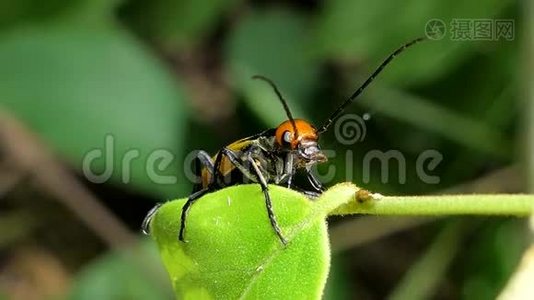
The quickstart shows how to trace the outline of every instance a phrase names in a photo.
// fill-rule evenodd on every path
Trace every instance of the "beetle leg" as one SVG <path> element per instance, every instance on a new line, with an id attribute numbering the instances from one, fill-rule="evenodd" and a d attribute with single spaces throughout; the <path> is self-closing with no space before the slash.
<path id="1" fill-rule="evenodd" d="M 218 182 L 217 180 L 224 180 L 220 171 L 220 166 L 222 161 L 223 155 L 229 158 L 230 162 L 241 170 L 246 175 L 244 176 L 255 178 L 242 164 L 236 154 L 227 148 L 223 148 L 218 154 L 215 160 L 215 163 L 209 164 L 211 160 L 205 151 L 201 151 L 197 157 L 198 161 L 203 164 L 206 168 L 211 169 L 212 176 L 210 185 L 206 188 L 196 191 L 191 195 L 189 197 L 187 201 L 182 208 L 180 229 L 179 234 L 179 240 L 185 243 L 184 234 L 187 216 L 192 205 L 201 197 L 205 194 L 215 189 Z"/>
<path id="2" fill-rule="evenodd" d="M 282 234 L 281 230 L 277 222 L 272 208 L 272 204 L 268 189 L 267 183 L 259 168 L 254 160 L 249 156 L 248 159 L 252 166 L 259 180 L 259 183 L 262 189 L 263 194 L 264 194 L 267 211 L 270 222 L 275 232 L 278 236 L 281 242 L 285 245 L 287 244 L 287 241 Z"/>
<path id="3" fill-rule="evenodd" d="M 285 183 L 287 188 L 291 188 L 293 176 L 294 176 L 293 160 L 293 156 L 290 154 L 288 154 L 285 159 L 276 162 L 275 165 L 276 175 L 274 180 L 274 184 L 283 186 Z"/>
<path id="4" fill-rule="evenodd" d="M 211 158 L 208 153 L 202 150 L 199 150 L 197 154 L 197 158 L 206 169 L 212 174 L 213 174 L 214 168 L 214 164 Z"/>
<path id="5" fill-rule="evenodd" d="M 287 185 L 288 188 L 291 188 L 294 175 L 294 167 L 293 156 L 294 155 L 288 154 L 285 166 L 285 170 L 284 173 L 287 174 L 288 178 Z"/>
<path id="6" fill-rule="evenodd" d="M 233 165 L 237 167 L 240 171 L 242 173 L 250 180 L 254 182 L 258 182 L 259 179 L 254 174 L 250 172 L 249 168 L 243 164 L 242 160 L 232 151 L 224 147 L 221 151 L 230 161 Z"/>
<path id="7" fill-rule="evenodd" d="M 223 156 L 226 156 L 232 164 L 238 168 L 245 176 L 253 181 L 257 181 L 253 175 L 250 172 L 243 164 L 240 158 L 232 151 L 227 148 L 223 148 L 218 152 L 214 165 L 214 171 L 212 181 L 210 184 L 210 191 L 216 187 L 225 187 L 224 177 L 220 170 L 220 167 L 222 162 Z"/>
<path id="8" fill-rule="evenodd" d="M 209 154 L 202 150 L 199 150 L 195 159 L 195 168 L 194 175 L 199 181 L 200 182 L 194 184 L 192 193 L 194 193 L 202 189 L 203 188 L 202 183 L 202 171 L 204 167 L 213 177 L 214 169 L 214 164 L 209 155 Z"/>
<path id="9" fill-rule="evenodd" d="M 307 170 L 307 177 L 310 183 L 316 192 L 320 194 L 321 193 L 325 190 L 322 184 L 315 176 L 311 171 L 312 170 Z"/>
<path id="10" fill-rule="evenodd" d="M 210 191 L 208 187 L 190 195 L 187 201 L 184 205 L 182 209 L 181 218 L 181 222 L 180 226 L 179 237 L 178 237 L 180 241 L 185 242 L 184 237 L 184 233 L 186 225 L 186 220 L 188 212 L 192 204 L 201 197 L 205 194 Z"/>
<path id="11" fill-rule="evenodd" d="M 313 200 L 314 200 L 320 196 L 322 194 L 315 191 L 306 190 L 302 188 L 295 186 L 293 186 L 292 189 L 304 194 L 304 195 Z"/>
<path id="12" fill-rule="evenodd" d="M 179 235 L 179 240 L 185 243 L 184 237 L 184 233 L 186 225 L 186 221 L 189 210 L 192 205 L 197 200 L 202 196 L 214 188 L 213 184 L 217 175 L 218 168 L 215 168 L 215 166 L 220 166 L 221 154 L 219 153 L 214 164 L 208 154 L 204 151 L 199 151 L 196 158 L 196 165 L 195 176 L 201 177 L 202 165 L 212 174 L 211 180 L 213 180 L 207 188 L 201 189 L 202 185 L 200 184 L 196 184 L 193 190 L 193 192 L 189 197 L 182 209 L 181 215 L 181 219 Z"/>
<path id="13" fill-rule="evenodd" d="M 292 173 L 289 174 L 289 177 L 287 183 L 287 188 L 291 189 L 292 187 L 292 182 L 294 175 L 293 171 Z"/>
<path id="14" fill-rule="evenodd" d="M 162 204 L 163 203 L 157 203 L 147 214 L 142 223 L 141 228 L 143 234 L 148 235 L 150 234 L 150 224 L 153 217 L 159 208 Z"/>
<path id="15" fill-rule="evenodd" d="M 222 178 L 222 175 L 220 171 L 220 166 L 222 161 L 223 155 L 222 151 L 219 151 L 217 154 L 214 164 L 213 175 L 210 182 L 209 187 L 210 190 L 215 188 L 217 184 L 218 180 Z"/>

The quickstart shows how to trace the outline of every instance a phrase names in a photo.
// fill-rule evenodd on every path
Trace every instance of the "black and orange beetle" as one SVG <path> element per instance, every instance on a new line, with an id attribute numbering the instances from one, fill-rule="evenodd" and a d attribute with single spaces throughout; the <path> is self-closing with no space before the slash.
<path id="1" fill-rule="evenodd" d="M 311 171 L 311 167 L 319 163 L 326 162 L 326 157 L 319 147 L 318 141 L 320 134 L 328 130 L 330 126 L 392 60 L 405 49 L 425 39 L 421 37 L 404 44 L 388 56 L 362 85 L 345 101 L 338 107 L 322 126 L 318 129 L 305 120 L 294 119 L 287 103 L 274 83 L 266 77 L 258 76 L 252 78 L 263 80 L 272 86 L 283 106 L 288 119 L 275 128 L 266 130 L 256 135 L 241 139 L 221 149 L 213 158 L 203 151 L 199 151 L 196 160 L 197 170 L 196 175 L 200 177 L 200 182 L 194 186 L 193 192 L 189 197 L 181 212 L 181 227 L 177 238 L 184 243 L 187 214 L 194 202 L 207 193 L 215 191 L 228 186 L 250 182 L 259 184 L 264 195 L 268 217 L 275 232 L 283 244 L 287 243 L 278 224 L 273 209 L 268 184 L 275 184 L 298 190 L 313 198 L 319 195 L 323 190 L 322 184 L 316 179 Z M 294 185 L 292 181 L 297 170 L 304 170 L 313 190 L 304 190 Z M 158 204 L 146 216 L 142 226 L 144 233 L 148 233 L 150 222 L 152 217 L 160 205 Z"/>

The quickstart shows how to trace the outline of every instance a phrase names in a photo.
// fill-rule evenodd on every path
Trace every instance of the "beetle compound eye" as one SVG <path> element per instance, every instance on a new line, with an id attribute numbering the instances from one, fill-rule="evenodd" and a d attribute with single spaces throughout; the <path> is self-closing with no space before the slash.
<path id="1" fill-rule="evenodd" d="M 289 145 L 291 144 L 293 135 L 292 134 L 290 131 L 285 131 L 283 134 L 282 138 L 284 145 Z"/>

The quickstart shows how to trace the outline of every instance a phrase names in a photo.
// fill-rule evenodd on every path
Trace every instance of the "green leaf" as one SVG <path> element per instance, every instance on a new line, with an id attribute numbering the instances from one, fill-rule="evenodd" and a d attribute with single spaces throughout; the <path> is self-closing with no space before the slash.
<path id="1" fill-rule="evenodd" d="M 330 252 L 325 219 L 329 215 L 364 214 L 409 215 L 491 214 L 527 216 L 531 211 L 534 203 L 534 195 L 457 195 L 406 197 L 387 197 L 367 192 L 349 183 L 341 183 L 326 191 L 319 199 L 312 201 L 302 194 L 279 186 L 271 185 L 270 192 L 276 217 L 284 235 L 289 242 L 287 246 L 283 246 L 274 232 L 267 216 L 263 194 L 259 185 L 238 185 L 208 194 L 195 202 L 189 212 L 185 234 L 187 243 L 178 241 L 181 210 L 186 198 L 165 203 L 155 214 L 151 223 L 151 234 L 156 240 L 164 263 L 170 276 L 177 297 L 181 299 L 213 298 L 234 299 L 278 298 L 299 299 L 318 299 L 322 295 L 330 263 Z"/>
<path id="2" fill-rule="evenodd" d="M 188 243 L 178 242 L 177 235 L 179 230 L 181 209 L 185 199 L 168 202 L 159 209 L 151 224 L 151 232 L 158 243 L 163 260 L 172 280 L 177 296 L 182 299 L 193 299 L 197 297 L 231 299 L 281 298 L 294 299 L 320 299 L 329 269 L 329 253 L 324 210 L 301 194 L 278 186 L 269 186 L 276 217 L 289 243 L 285 248 L 274 233 L 267 216 L 263 195 L 259 185 L 240 185 L 209 194 L 199 200 L 190 210 L 185 236 Z"/>
<path id="3" fill-rule="evenodd" d="M 179 169 L 177 157 L 181 156 L 181 139 L 184 135 L 186 118 L 183 95 L 169 72 L 135 39 L 124 31 L 112 26 L 95 29 L 73 26 L 69 23 L 23 27 L 0 35 L 0 104 L 6 107 L 39 134 L 61 154 L 65 156 L 77 169 L 81 171 L 83 158 L 92 150 L 99 149 L 103 154 L 112 147 L 105 145 L 106 137 L 112 136 L 114 152 L 111 159 L 97 158 L 92 165 L 92 172 L 98 174 L 107 167 L 112 169 L 112 181 L 131 184 L 133 188 L 162 197 L 168 197 L 177 193 L 177 186 L 169 183 L 159 184 L 154 175 L 147 172 L 147 168 L 153 170 L 156 175 L 175 175 Z M 156 150 L 163 150 L 174 155 L 173 163 L 162 170 L 158 169 L 159 161 L 150 161 L 150 157 Z M 126 153 L 132 149 L 140 155 L 132 161 L 130 171 L 124 170 L 129 164 L 123 162 Z"/>
<path id="4" fill-rule="evenodd" d="M 318 79 L 320 61 L 313 59 L 309 34 L 310 21 L 302 15 L 290 11 L 280 10 L 271 10 L 264 12 L 253 12 L 242 20 L 229 38 L 226 48 L 226 56 L 228 61 L 233 82 L 238 90 L 244 95 L 246 103 L 264 122 L 270 126 L 277 124 L 287 119 L 283 110 L 271 88 L 263 82 L 255 81 L 250 78 L 254 75 L 263 75 L 273 80 L 279 87 L 296 117 L 306 119 L 302 107 L 310 100 Z M 262 42 L 257 42 L 259 37 Z"/>

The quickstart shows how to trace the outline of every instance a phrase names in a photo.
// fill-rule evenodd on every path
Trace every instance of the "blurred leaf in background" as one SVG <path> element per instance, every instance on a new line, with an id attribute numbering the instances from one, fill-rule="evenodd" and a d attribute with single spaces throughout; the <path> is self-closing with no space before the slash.
<path id="1" fill-rule="evenodd" d="M 241 20 L 229 37 L 226 46 L 226 59 L 231 77 L 231 81 L 238 91 L 243 94 L 245 102 L 255 114 L 263 120 L 267 126 L 272 127 L 276 126 L 287 118 L 271 87 L 263 82 L 251 80 L 252 75 L 264 75 L 277 83 L 292 110 L 294 116 L 298 118 L 307 118 L 302 107 L 310 105 L 315 86 L 318 80 L 320 62 L 312 57 L 310 19 L 304 15 L 293 11 L 280 9 L 270 9 L 268 10 L 251 12 Z"/>
<path id="2" fill-rule="evenodd" d="M 106 136 L 112 136 L 114 145 L 113 159 L 101 158 L 95 160 L 91 170 L 98 175 L 107 168 L 113 168 L 113 181 L 117 183 L 130 180 L 135 189 L 161 197 L 171 197 L 182 191 L 174 184 L 157 184 L 145 170 L 159 166 L 160 161 L 150 161 L 149 156 L 157 150 L 163 150 L 173 155 L 173 164 L 158 171 L 157 175 L 176 175 L 181 168 L 178 160 L 181 156 L 181 138 L 184 134 L 186 117 L 183 94 L 177 86 L 177 81 L 149 52 L 147 48 L 129 34 L 108 19 L 107 24 L 94 27 L 76 23 L 69 15 L 59 21 L 23 26 L 2 32 L 0 36 L 0 102 L 27 123 L 61 154 L 65 156 L 80 171 L 83 159 L 92 149 L 100 149 L 104 155 L 109 149 L 105 144 Z M 131 150 L 138 154 L 131 164 L 131 172 L 124 169 L 128 166 L 123 161 L 126 153 Z M 183 187 L 190 185 L 180 178 Z"/>
<path id="3" fill-rule="evenodd" d="M 478 2 L 426 0 L 414 0 L 398 2 L 382 1 L 371 2 L 362 0 L 350 1 L 335 0 L 326 2 L 317 22 L 317 49 L 318 54 L 330 57 L 347 58 L 362 57 L 371 62 L 381 60 L 384 54 L 408 39 L 424 35 L 425 24 L 432 19 L 440 19 L 448 26 L 453 18 L 486 18 L 497 17 L 502 10 L 510 5 L 512 1 L 487 0 Z M 440 42 L 431 43 L 424 48 L 420 47 L 412 50 L 396 63 L 397 67 L 393 68 L 383 75 L 381 81 L 392 82 L 398 85 L 421 84 L 435 79 L 449 71 L 462 62 L 478 48 L 488 45 L 474 42 L 463 43 L 449 39 L 448 35 Z"/>
<path id="4" fill-rule="evenodd" d="M 153 40 L 170 51 L 186 50 L 196 47 L 212 33 L 225 14 L 233 9 L 236 5 L 243 1 L 237 0 L 226 1 L 216 0 L 200 0 L 202 1 L 189 0 L 177 1 L 169 0 L 141 1 L 138 0 L 134 1 L 128 1 L 121 9 L 121 14 L 126 21 L 130 25 L 141 34 L 149 39 Z"/>
<path id="5" fill-rule="evenodd" d="M 465 274 L 462 290 L 462 295 L 464 299 L 475 299 L 494 298 L 504 287 L 510 276 L 516 268 L 521 256 L 527 245 L 528 229 L 525 225 L 526 221 L 509 220 L 505 221 L 493 220 L 493 222 L 484 222 L 484 226 L 476 231 L 476 235 L 469 244 L 464 256 L 459 259 L 457 267 L 461 269 L 461 273 Z"/>
<path id="6" fill-rule="evenodd" d="M 167 275 L 160 262 L 159 255 L 154 244 L 144 242 L 132 248 L 110 253 L 98 259 L 83 270 L 78 274 L 73 288 L 68 298 L 72 300 L 87 300 L 91 299 L 112 300 L 116 299 L 145 300 L 156 300 L 171 299 L 173 293 L 170 284 L 167 280 Z"/>

